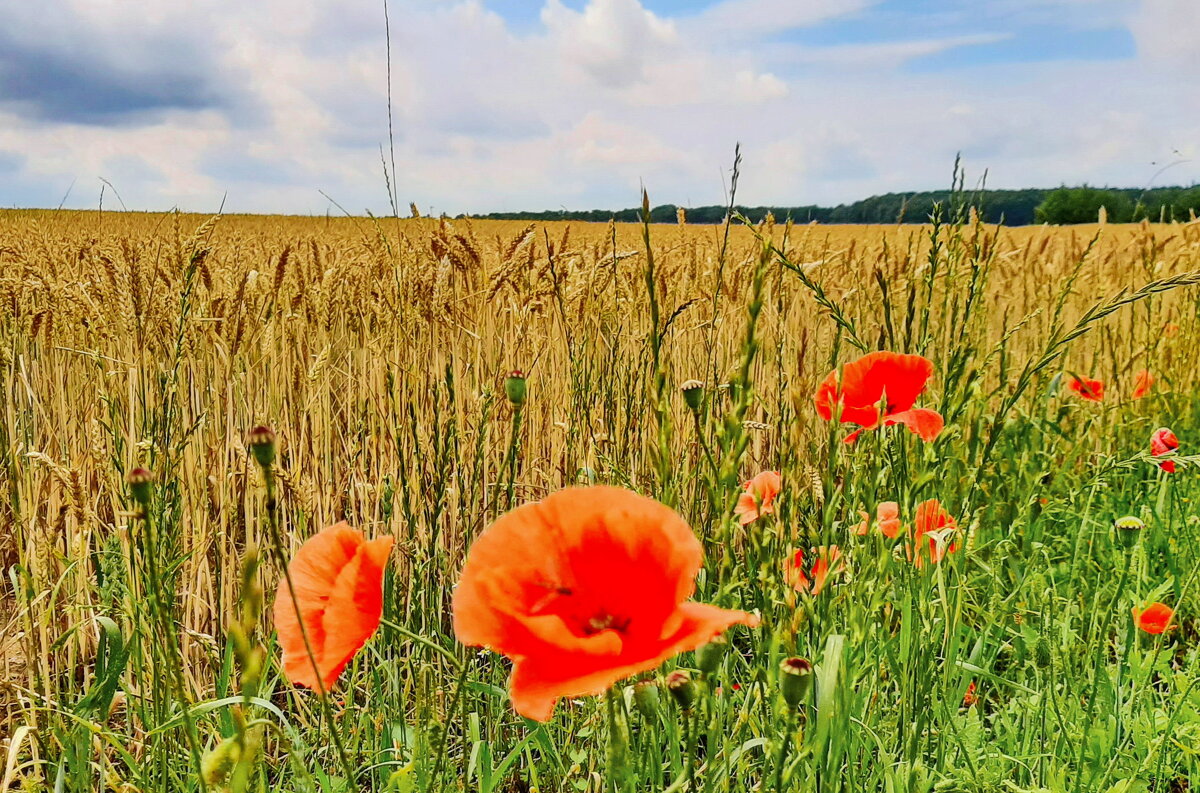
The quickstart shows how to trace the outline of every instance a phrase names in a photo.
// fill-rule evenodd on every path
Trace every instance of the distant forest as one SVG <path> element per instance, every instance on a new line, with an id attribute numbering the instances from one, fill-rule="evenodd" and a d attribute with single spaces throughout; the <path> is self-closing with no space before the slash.
<path id="1" fill-rule="evenodd" d="M 934 213 L 936 205 L 940 205 L 943 217 L 950 217 L 968 207 L 976 207 L 985 222 L 1011 225 L 1095 223 L 1103 206 L 1109 222 L 1187 221 L 1200 214 L 1200 185 L 1146 189 L 1126 188 L 1065 187 L 1050 189 L 996 190 L 951 192 L 939 191 L 885 194 L 834 207 L 808 206 L 736 207 L 736 211 L 756 223 L 770 214 L 780 221 L 790 219 L 797 223 L 864 224 L 925 223 Z M 471 217 L 512 220 L 545 221 L 558 220 L 640 222 L 641 209 L 523 212 L 503 212 Z M 684 207 L 686 222 L 698 224 L 722 223 L 728 211 L 726 206 Z M 652 223 L 676 223 L 679 206 L 668 204 L 651 208 L 650 219 Z"/>

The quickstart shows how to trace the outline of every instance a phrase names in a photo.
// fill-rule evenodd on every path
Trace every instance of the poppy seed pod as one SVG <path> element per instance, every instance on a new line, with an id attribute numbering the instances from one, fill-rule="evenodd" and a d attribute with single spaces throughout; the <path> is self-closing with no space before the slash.
<path id="1" fill-rule="evenodd" d="M 643 680 L 633 686 L 633 699 L 635 706 L 644 718 L 651 719 L 657 715 L 659 708 L 659 686 L 655 680 Z"/>
<path id="2" fill-rule="evenodd" d="M 154 475 L 145 468 L 138 467 L 129 472 L 126 479 L 133 497 L 136 502 L 144 507 L 148 506 L 153 494 Z"/>
<path id="3" fill-rule="evenodd" d="M 260 467 L 267 468 L 273 464 L 276 452 L 276 437 L 274 431 L 269 427 L 260 425 L 252 429 L 248 436 L 248 444 L 252 453 Z"/>
<path id="4" fill-rule="evenodd" d="M 676 670 L 668 675 L 665 680 L 666 686 L 683 711 L 690 711 L 696 699 L 695 685 L 689 673 L 684 670 Z"/>
<path id="5" fill-rule="evenodd" d="M 704 394 L 704 387 L 701 381 L 692 379 L 685 382 L 680 387 L 686 404 L 693 413 L 698 412 L 702 406 Z"/>
<path id="6" fill-rule="evenodd" d="M 525 373 L 520 370 L 513 370 L 507 376 L 504 383 L 504 387 L 505 393 L 510 402 L 515 406 L 520 406 L 525 403 L 527 395 L 527 382 Z"/>
<path id="7" fill-rule="evenodd" d="M 696 650 L 696 659 L 697 667 L 705 674 L 712 674 L 718 667 L 728 647 L 728 643 L 723 637 L 719 636 Z"/>
<path id="8" fill-rule="evenodd" d="M 1118 544 L 1126 550 L 1131 549 L 1137 544 L 1141 531 L 1145 528 L 1145 524 L 1141 519 L 1134 516 L 1127 516 L 1119 518 L 1114 521 L 1114 527 L 1117 536 Z"/>
<path id="9" fill-rule="evenodd" d="M 812 664 L 808 660 L 797 657 L 790 657 L 781 662 L 781 679 L 780 683 L 783 696 L 789 707 L 795 709 L 801 706 L 807 698 L 812 686 L 813 670 Z"/>

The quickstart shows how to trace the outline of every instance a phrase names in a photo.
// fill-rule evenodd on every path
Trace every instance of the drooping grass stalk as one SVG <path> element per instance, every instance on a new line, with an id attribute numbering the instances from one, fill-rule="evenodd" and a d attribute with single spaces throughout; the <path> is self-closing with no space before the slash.
<path id="1" fill-rule="evenodd" d="M 271 546 L 285 582 L 292 603 L 307 655 L 316 680 L 321 681 L 322 676 L 317 663 L 312 643 L 308 633 L 292 576 L 280 526 L 276 479 L 273 465 L 275 456 L 275 434 L 268 428 L 260 427 L 251 432 L 250 444 L 253 454 L 262 474 L 266 495 L 264 504 L 266 523 Z M 338 730 L 329 700 L 329 693 L 322 683 L 316 693 L 321 712 L 344 772 L 349 783 L 353 784 L 357 776 Z"/>

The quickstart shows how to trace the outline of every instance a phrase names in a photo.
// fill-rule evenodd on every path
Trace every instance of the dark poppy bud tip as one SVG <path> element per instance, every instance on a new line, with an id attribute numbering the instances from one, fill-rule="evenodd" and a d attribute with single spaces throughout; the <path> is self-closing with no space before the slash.
<path id="1" fill-rule="evenodd" d="M 703 403 L 704 391 L 704 387 L 701 381 L 692 379 L 685 382 L 680 386 L 684 399 L 689 409 L 694 412 L 699 411 Z"/>
<path id="2" fill-rule="evenodd" d="M 696 699 L 695 685 L 689 673 L 684 670 L 676 670 L 668 675 L 665 680 L 668 689 L 683 711 L 690 711 Z"/>
<path id="3" fill-rule="evenodd" d="M 784 660 L 781 664 L 781 678 L 780 683 L 783 696 L 789 707 L 795 709 L 804 704 L 812 685 L 813 666 L 807 659 L 796 657 L 791 657 Z"/>
<path id="4" fill-rule="evenodd" d="M 148 505 L 151 500 L 155 478 L 149 470 L 138 466 L 129 472 L 126 479 L 134 499 L 142 506 Z"/>
<path id="5" fill-rule="evenodd" d="M 1136 546 L 1141 532 L 1145 527 L 1144 521 L 1134 516 L 1126 516 L 1114 520 L 1114 527 L 1118 544 L 1128 550 Z"/>
<path id="6" fill-rule="evenodd" d="M 706 675 L 714 673 L 719 666 L 728 646 L 727 641 L 719 636 L 696 650 L 696 657 L 697 667 Z"/>
<path id="7" fill-rule="evenodd" d="M 633 688 L 633 699 L 635 706 L 644 718 L 651 719 L 657 715 L 659 708 L 659 686 L 654 680 L 644 680 L 637 683 Z"/>
<path id="8" fill-rule="evenodd" d="M 248 437 L 248 444 L 257 462 L 261 467 L 266 468 L 273 464 L 276 452 L 276 437 L 274 432 L 271 428 L 264 425 L 260 425 L 252 429 Z"/>
<path id="9" fill-rule="evenodd" d="M 525 373 L 521 370 L 517 369 L 509 373 L 504 382 L 504 387 L 505 393 L 510 402 L 515 406 L 519 406 L 525 403 L 527 396 L 527 381 Z"/>

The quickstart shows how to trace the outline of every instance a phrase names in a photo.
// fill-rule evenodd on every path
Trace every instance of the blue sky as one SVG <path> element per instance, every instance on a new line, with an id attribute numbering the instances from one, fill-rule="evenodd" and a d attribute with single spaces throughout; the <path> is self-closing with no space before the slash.
<path id="1" fill-rule="evenodd" d="M 1200 109 L 1188 76 L 1200 72 L 1200 3 L 1190 0 L 445 0 L 389 0 L 393 44 L 392 96 L 397 198 L 436 212 L 631 206 L 644 183 L 655 202 L 720 203 L 735 142 L 744 148 L 741 198 L 754 204 L 834 204 L 884 192 L 943 187 L 956 153 L 963 152 L 969 174 L 999 188 L 1087 183 L 1142 186 L 1170 162 L 1158 182 L 1200 182 Z M 129 208 L 213 210 L 325 213 L 329 195 L 353 211 L 388 210 L 380 154 L 389 141 L 382 8 L 378 0 L 122 0 L 50 0 L 0 6 L 0 206 L 96 206 L 103 179 L 115 185 Z"/>

